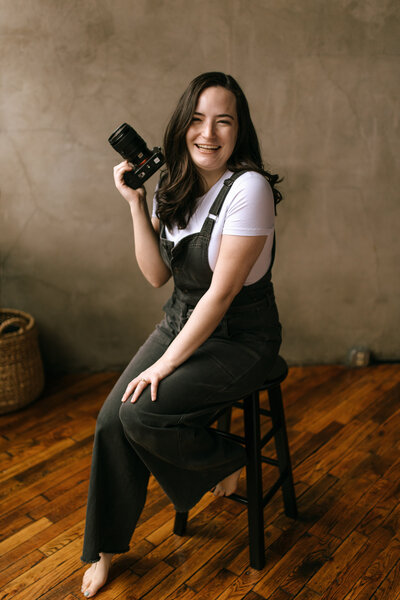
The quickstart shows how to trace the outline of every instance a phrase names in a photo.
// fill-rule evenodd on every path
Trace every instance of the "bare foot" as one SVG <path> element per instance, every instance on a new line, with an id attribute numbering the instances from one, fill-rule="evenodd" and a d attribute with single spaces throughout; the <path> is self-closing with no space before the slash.
<path id="1" fill-rule="evenodd" d="M 92 564 L 88 570 L 84 573 L 81 590 L 85 597 L 89 598 L 94 596 L 101 587 L 106 583 L 110 567 L 113 554 L 104 553 L 100 553 L 100 561 Z"/>
<path id="2" fill-rule="evenodd" d="M 241 472 L 242 472 L 242 468 L 228 476 L 218 483 L 212 491 L 215 496 L 228 496 L 236 491 Z"/>

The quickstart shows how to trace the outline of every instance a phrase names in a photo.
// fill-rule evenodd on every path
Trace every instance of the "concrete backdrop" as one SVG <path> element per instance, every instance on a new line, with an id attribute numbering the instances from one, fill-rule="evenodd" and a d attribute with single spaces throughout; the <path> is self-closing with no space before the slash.
<path id="1" fill-rule="evenodd" d="M 292 364 L 343 362 L 351 345 L 366 345 L 379 360 L 400 359 L 399 204 L 396 159 L 399 155 L 399 82 L 397 74 L 399 49 L 399 10 L 397 1 L 385 0 L 0 0 L 0 68 L 1 306 L 22 309 L 34 314 L 40 328 L 42 352 L 49 370 L 106 369 L 124 365 L 161 316 L 161 307 L 171 288 L 155 290 L 143 279 L 134 261 L 129 208 L 113 187 L 112 168 L 119 156 L 107 145 L 107 136 L 124 120 L 134 125 L 150 146 L 161 143 L 163 130 L 181 92 L 195 75 L 208 70 L 222 70 L 236 76 L 246 92 L 268 166 L 286 178 L 282 187 L 285 198 L 278 211 L 278 256 L 273 275 L 284 332 L 283 354 Z M 147 187 L 151 197 L 155 181 Z"/>

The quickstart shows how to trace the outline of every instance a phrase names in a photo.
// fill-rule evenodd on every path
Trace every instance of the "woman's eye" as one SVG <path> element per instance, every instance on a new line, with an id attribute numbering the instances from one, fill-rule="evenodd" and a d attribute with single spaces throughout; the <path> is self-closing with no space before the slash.
<path id="1" fill-rule="evenodd" d="M 199 122 L 201 121 L 200 118 L 196 117 L 193 117 L 192 120 L 192 122 Z"/>

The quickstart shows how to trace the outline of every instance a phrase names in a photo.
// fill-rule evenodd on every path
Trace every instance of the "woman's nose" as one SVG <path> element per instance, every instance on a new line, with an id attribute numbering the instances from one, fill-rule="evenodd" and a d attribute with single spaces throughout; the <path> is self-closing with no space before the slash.
<path id="1" fill-rule="evenodd" d="M 214 137 L 215 133 L 215 129 L 214 124 L 211 120 L 204 121 L 203 125 L 203 129 L 202 133 L 204 138 L 211 139 Z"/>

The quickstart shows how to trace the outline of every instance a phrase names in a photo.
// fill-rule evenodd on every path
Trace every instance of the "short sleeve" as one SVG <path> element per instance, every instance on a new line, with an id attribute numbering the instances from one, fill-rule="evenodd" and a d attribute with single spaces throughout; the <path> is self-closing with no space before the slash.
<path id="1" fill-rule="evenodd" d="M 159 188 L 160 181 L 158 181 L 155 188 L 153 197 L 152 210 L 152 218 L 154 217 L 158 218 L 157 217 L 156 213 L 158 205 L 157 198 L 157 192 Z"/>
<path id="2" fill-rule="evenodd" d="M 253 236 L 269 235 L 273 232 L 275 217 L 273 192 L 269 183 L 262 175 L 256 172 L 247 172 L 238 178 L 234 183 L 232 187 L 230 201 L 227 207 L 222 234 L 232 235 Z"/>
<path id="3" fill-rule="evenodd" d="M 155 193 L 153 197 L 152 210 L 152 217 L 156 217 L 157 203 L 156 196 Z"/>

